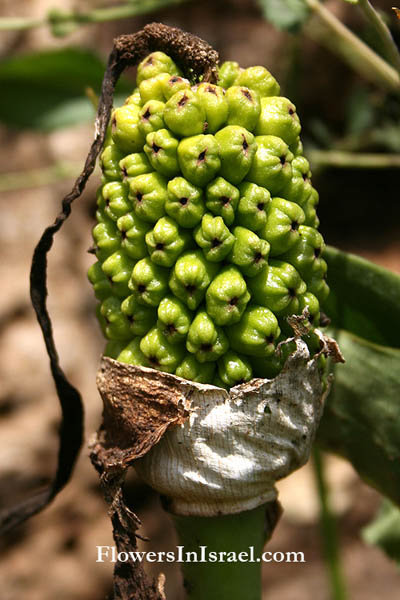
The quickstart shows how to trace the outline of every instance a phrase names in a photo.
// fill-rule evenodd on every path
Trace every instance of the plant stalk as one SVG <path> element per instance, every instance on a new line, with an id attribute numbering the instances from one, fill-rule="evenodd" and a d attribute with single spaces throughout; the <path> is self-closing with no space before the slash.
<path id="1" fill-rule="evenodd" d="M 305 31 L 311 38 L 327 47 L 337 54 L 341 55 L 345 62 L 367 79 L 391 92 L 400 93 L 400 76 L 397 71 L 361 40 L 318 0 L 304 0 L 316 16 L 305 25 Z"/>
<path id="2" fill-rule="evenodd" d="M 209 518 L 205 517 L 190 517 L 174 516 L 174 522 L 185 558 L 187 552 L 195 552 L 200 559 L 202 551 L 205 559 L 198 562 L 183 562 L 182 566 L 187 600 L 205 600 L 217 598 L 221 600 L 260 600 L 262 592 L 261 587 L 262 549 L 271 535 L 279 517 L 278 503 L 272 502 L 263 505 L 255 509 L 237 514 Z M 233 558 L 234 552 L 239 562 L 230 562 L 229 557 Z M 215 553 L 216 562 L 211 552 Z"/>
<path id="3" fill-rule="evenodd" d="M 54 32 L 54 28 L 60 25 L 67 25 L 73 27 L 94 23 L 99 23 L 133 17 L 149 12 L 164 8 L 171 5 L 179 4 L 188 0 L 139 0 L 135 2 L 132 1 L 126 4 L 117 5 L 112 7 L 101 8 L 86 12 L 75 11 L 71 12 L 62 12 L 57 9 L 49 12 L 45 17 L 40 19 L 5 17 L 0 19 L 0 31 L 15 31 L 36 28 L 42 26 L 49 26 Z"/>
<path id="4" fill-rule="evenodd" d="M 381 169 L 400 168 L 400 154 L 368 153 L 356 153 L 337 150 L 310 150 L 307 154 L 312 168 L 317 169 L 328 167 L 368 169 Z"/>
<path id="5" fill-rule="evenodd" d="M 313 462 L 315 478 L 320 502 L 320 522 L 324 554 L 328 569 L 331 586 L 331 596 L 332 600 L 347 600 L 348 598 L 345 584 L 345 580 L 340 559 L 340 554 L 337 531 L 336 519 L 330 505 L 329 496 L 329 489 L 325 477 L 323 456 L 318 448 L 314 446 L 313 455 Z"/>
<path id="6" fill-rule="evenodd" d="M 400 54 L 389 29 L 385 22 L 379 13 L 368 0 L 359 0 L 358 5 L 371 25 L 380 43 L 382 52 L 386 59 L 396 70 L 400 72 Z"/>
<path id="7" fill-rule="evenodd" d="M 20 17 L 4 17 L 0 19 L 0 31 L 18 31 L 36 28 L 44 24 L 45 24 L 45 20 L 41 19 L 28 18 Z"/>

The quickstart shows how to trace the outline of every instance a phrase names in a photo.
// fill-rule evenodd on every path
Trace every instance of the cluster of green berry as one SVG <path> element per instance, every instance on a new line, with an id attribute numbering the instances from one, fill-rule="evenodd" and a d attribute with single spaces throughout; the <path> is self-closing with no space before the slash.
<path id="1" fill-rule="evenodd" d="M 292 334 L 285 317 L 308 310 L 311 326 L 318 325 L 320 303 L 327 297 L 326 264 L 321 255 L 324 244 L 316 217 L 317 191 L 311 186 L 309 164 L 302 155 L 301 128 L 294 104 L 280 94 L 279 84 L 265 68 L 259 66 L 241 69 L 237 63 L 227 62 L 220 67 L 218 86 L 206 82 L 191 86 L 171 58 L 160 52 L 151 53 L 138 67 L 136 89 L 123 106 L 114 110 L 101 158 L 103 180 L 97 196 L 97 224 L 93 230 L 97 261 L 87 273 L 99 300 L 98 317 L 108 342 L 105 354 L 120 361 L 159 369 L 199 383 L 210 383 L 227 388 L 257 377 L 273 377 L 280 371 L 285 357 L 275 353 L 277 343 Z M 307 340 L 311 349 L 316 343 L 312 332 Z"/>

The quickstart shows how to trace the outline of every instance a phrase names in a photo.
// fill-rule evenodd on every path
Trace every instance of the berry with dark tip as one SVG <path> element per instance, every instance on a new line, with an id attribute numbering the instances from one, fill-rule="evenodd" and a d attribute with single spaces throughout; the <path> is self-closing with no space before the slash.
<path id="1" fill-rule="evenodd" d="M 237 125 L 245 128 L 250 131 L 254 130 L 259 120 L 261 107 L 259 96 L 257 92 L 246 87 L 240 86 L 231 86 L 226 92 L 226 98 L 229 109 L 228 119 L 227 121 L 228 125 Z"/>

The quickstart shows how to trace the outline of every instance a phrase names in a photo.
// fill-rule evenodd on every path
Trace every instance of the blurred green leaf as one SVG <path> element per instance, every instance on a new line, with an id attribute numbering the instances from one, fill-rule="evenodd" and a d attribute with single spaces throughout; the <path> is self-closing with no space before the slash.
<path id="1" fill-rule="evenodd" d="M 374 110 L 368 90 L 365 88 L 358 88 L 349 96 L 346 107 L 347 111 L 347 125 L 346 129 L 348 133 L 356 135 L 361 133 L 372 126 L 374 119 Z"/>
<path id="2" fill-rule="evenodd" d="M 324 253 L 324 257 L 328 264 L 328 282 L 331 292 L 323 308 L 332 321 L 332 326 L 347 330 L 372 342 L 400 349 L 400 276 L 353 254 L 344 252 L 332 247 L 328 246 Z"/>
<path id="3" fill-rule="evenodd" d="M 340 455 L 349 460 L 360 475 L 368 483 L 400 506 L 400 350 L 376 345 L 342 330 L 337 330 L 333 335 L 337 341 L 346 360 L 345 364 L 335 366 L 333 388 L 327 400 L 317 437 L 317 441 L 324 449 Z"/>
<path id="4" fill-rule="evenodd" d="M 325 148 L 332 148 L 334 141 L 334 135 L 330 129 L 327 123 L 321 119 L 315 118 L 310 120 L 308 124 L 308 128 L 312 135 L 315 141 L 320 147 Z"/>
<path id="5" fill-rule="evenodd" d="M 293 32 L 297 31 L 307 19 L 310 13 L 308 6 L 304 0 L 257 0 L 262 9 L 265 18 L 277 28 Z"/>
<path id="6" fill-rule="evenodd" d="M 344 1 L 351 4 L 358 4 L 359 0 L 342 0 Z"/>
<path id="7" fill-rule="evenodd" d="M 397 123 L 389 121 L 380 125 L 379 130 L 378 128 L 371 131 L 370 136 L 371 141 L 377 144 L 390 151 L 396 152 L 400 153 L 400 125 Z"/>
<path id="8" fill-rule="evenodd" d="M 102 61 L 94 54 L 80 49 L 69 48 L 60 50 L 34 53 L 8 59 L 0 63 L 0 120 L 11 127 L 47 130 L 68 126 L 93 119 L 93 109 L 89 101 L 85 96 L 85 87 L 90 86 L 96 93 L 100 92 L 105 67 Z M 129 93 L 132 86 L 121 81 L 118 87 L 119 92 Z"/>
<path id="9" fill-rule="evenodd" d="M 375 545 L 381 548 L 388 556 L 396 561 L 400 566 L 400 509 L 387 499 L 384 499 L 380 509 L 375 519 L 362 530 L 362 537 L 368 544 Z"/>

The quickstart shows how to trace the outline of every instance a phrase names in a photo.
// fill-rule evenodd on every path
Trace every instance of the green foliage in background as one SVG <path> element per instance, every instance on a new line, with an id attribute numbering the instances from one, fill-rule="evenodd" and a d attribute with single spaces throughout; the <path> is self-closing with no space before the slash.
<path id="1" fill-rule="evenodd" d="M 310 11 L 306 3 L 302 0 L 257 0 L 260 6 L 266 19 L 272 24 L 279 29 L 286 30 L 290 32 L 294 32 L 298 31 L 308 18 L 310 13 Z"/>
<path id="2" fill-rule="evenodd" d="M 93 53 L 77 48 L 38 52 L 10 58 L 0 63 L 0 119 L 9 126 L 18 128 L 37 129 L 45 131 L 71 126 L 83 122 L 93 121 L 93 106 L 85 94 L 85 88 L 92 88 L 96 93 L 100 92 L 105 66 L 103 62 Z M 118 84 L 116 102 L 131 91 L 131 86 L 123 80 Z"/>
<path id="3" fill-rule="evenodd" d="M 328 398 L 318 436 L 319 443 L 326 449 L 339 454 L 348 459 L 363 478 L 371 485 L 400 505 L 400 301 L 400 276 L 352 254 L 328 247 L 323 255 L 328 264 L 328 279 L 331 289 L 331 294 L 324 308 L 332 321 L 333 335 L 338 342 L 346 360 L 345 365 L 336 365 L 334 369 L 335 378 L 332 391 Z"/>
<path id="4" fill-rule="evenodd" d="M 362 536 L 365 541 L 370 544 L 379 546 L 389 556 L 397 562 L 400 567 L 400 509 L 386 498 L 382 504 L 376 518 L 367 526 L 362 531 Z"/>

